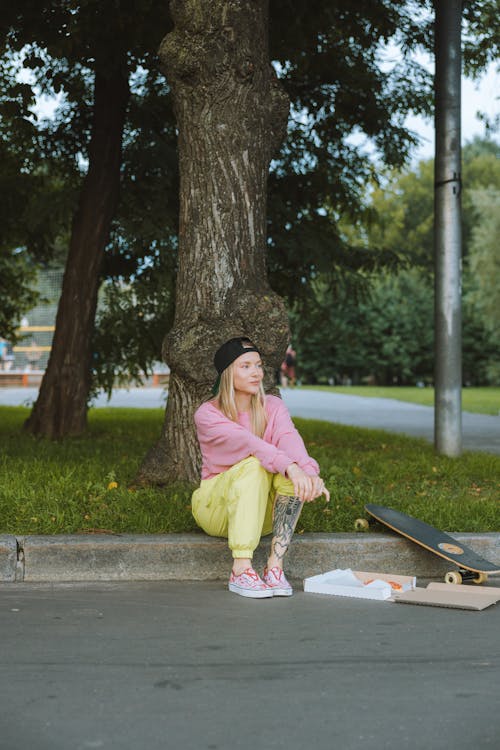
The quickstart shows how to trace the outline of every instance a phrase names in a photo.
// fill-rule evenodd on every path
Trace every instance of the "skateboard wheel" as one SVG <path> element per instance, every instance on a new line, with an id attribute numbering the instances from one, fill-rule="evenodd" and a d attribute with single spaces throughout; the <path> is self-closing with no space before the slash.
<path id="1" fill-rule="evenodd" d="M 355 520 L 354 527 L 356 531 L 360 532 L 368 530 L 369 526 L 369 522 L 365 519 L 363 518 L 359 518 Z"/>
<path id="2" fill-rule="evenodd" d="M 462 582 L 462 575 L 457 571 L 453 571 L 446 573 L 446 574 L 444 578 L 446 584 L 461 584 Z"/>
<path id="3" fill-rule="evenodd" d="M 474 583 L 479 584 L 485 583 L 488 579 L 488 577 L 486 573 L 479 573 L 473 578 Z"/>

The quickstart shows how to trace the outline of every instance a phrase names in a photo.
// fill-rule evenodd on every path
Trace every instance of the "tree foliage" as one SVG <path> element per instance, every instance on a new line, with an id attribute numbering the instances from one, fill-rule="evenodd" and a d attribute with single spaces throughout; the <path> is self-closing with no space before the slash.
<path id="1" fill-rule="evenodd" d="M 380 68 L 382 46 L 390 39 L 403 43 L 406 53 L 424 43 L 429 32 L 415 12 L 415 2 L 375 2 L 357 9 L 345 0 L 328 5 L 279 0 L 270 4 L 271 54 L 294 105 L 287 142 L 274 163 L 270 185 L 269 231 L 270 269 L 274 287 L 291 298 L 305 289 L 304 282 L 320 269 L 335 276 L 341 267 L 357 270 L 380 261 L 371 254 L 352 251 L 337 228 L 338 216 L 360 212 L 364 183 L 376 172 L 367 151 L 348 141 L 353 132 L 364 133 L 390 165 L 401 164 L 415 140 L 402 125 L 407 111 L 429 111 L 431 82 L 427 72 L 409 58 L 389 75 Z M 27 130 L 23 150 L 28 143 L 34 158 L 30 172 L 41 162 L 51 175 L 62 176 L 68 199 L 62 221 L 67 231 L 85 168 L 92 115 L 93 72 L 97 66 L 113 66 L 118 49 L 127 49 L 134 101 L 126 128 L 122 200 L 107 255 L 105 275 L 133 280 L 135 268 L 152 249 L 142 238 L 142 221 L 151 222 L 158 244 L 166 238 L 170 251 L 177 207 L 175 136 L 168 87 L 157 68 L 156 51 L 160 38 L 170 27 L 166 2 L 144 0 L 140 3 L 52 0 L 41 11 L 35 0 L 24 0 L 4 12 L 3 25 L 8 29 L 3 57 L 31 72 L 29 81 L 19 85 L 14 64 L 8 86 L 10 100 L 17 97 L 16 126 L 21 122 Z M 60 99 L 53 118 L 33 124 L 30 110 L 35 92 Z M 130 182 L 126 159 L 135 159 Z M 331 208 L 327 215 L 317 214 L 328 204 Z M 51 242 L 45 242 L 45 253 L 50 252 Z"/>
<path id="2" fill-rule="evenodd" d="M 172 287 L 173 275 L 171 269 L 154 264 L 147 267 L 130 283 L 115 279 L 109 279 L 103 284 L 93 340 L 93 356 L 92 365 L 94 373 L 93 393 L 102 388 L 110 395 L 116 382 L 126 384 L 132 381 L 139 383 L 143 381 L 145 373 L 150 372 L 154 361 L 159 360 L 161 356 L 161 345 L 166 330 L 172 326 L 174 314 L 174 291 Z"/>
<path id="3" fill-rule="evenodd" d="M 468 301 L 483 323 L 489 337 L 489 345 L 494 353 L 487 365 L 487 375 L 492 382 L 500 383 L 500 246 L 500 184 L 472 191 L 471 198 L 472 205 L 476 212 L 478 219 L 472 230 L 472 237 L 468 267 L 469 284 Z"/>
<path id="4" fill-rule="evenodd" d="M 269 230 L 269 262 L 272 285 L 290 301 L 308 294 L 308 283 L 317 273 L 327 274 L 331 281 L 363 282 L 362 272 L 393 261 L 392 256 L 382 254 L 382 248 L 353 246 L 341 230 L 340 221 L 356 221 L 364 211 L 365 185 L 377 179 L 381 163 L 395 167 L 403 164 L 416 140 L 403 123 L 408 112 L 430 112 L 432 81 L 425 69 L 416 62 L 411 52 L 428 41 L 428 25 L 413 2 L 379 2 L 355 4 L 342 0 L 332 3 L 282 1 L 271 3 L 271 51 L 278 64 L 279 75 L 292 101 L 287 140 L 276 158 L 270 177 Z M 402 46 L 404 53 L 401 63 L 389 70 L 382 63 L 385 47 L 389 40 Z"/>
<path id="5" fill-rule="evenodd" d="M 386 247 L 410 264 L 431 271 L 433 267 L 433 213 L 434 207 L 433 184 L 434 175 L 433 160 L 429 159 L 418 163 L 414 169 L 389 172 L 381 185 L 375 186 L 369 198 L 372 211 L 368 213 L 367 234 L 370 244 Z M 499 145 L 493 140 L 476 137 L 463 148 L 462 159 L 463 163 L 462 186 L 463 256 L 468 256 L 472 229 L 478 220 L 472 197 L 474 189 L 491 185 L 500 185 L 500 174 Z"/>
<path id="6" fill-rule="evenodd" d="M 13 251 L 1 251 L 0 256 L 0 296 L 2 300 L 0 307 L 0 337 L 12 342 L 16 342 L 18 337 L 17 328 L 17 323 L 21 315 L 34 307 L 38 300 L 38 295 L 32 285 L 35 280 L 36 273 L 34 268 L 26 263 L 24 256 Z"/>
<path id="7" fill-rule="evenodd" d="M 358 225 L 359 237 L 367 244 L 386 246 L 400 259 L 400 267 L 393 274 L 386 271 L 366 276 L 366 292 L 359 298 L 333 287 L 321 275 L 312 286 L 314 297 L 312 305 L 295 304 L 291 317 L 295 348 L 299 351 L 301 375 L 308 380 L 340 381 L 345 377 L 359 382 L 364 378 L 372 378 L 381 383 L 413 383 L 419 380 L 430 382 L 433 378 L 433 298 L 432 249 L 433 206 L 432 195 L 433 163 L 429 160 L 420 162 L 412 171 L 392 172 L 385 187 L 376 187 L 369 195 L 372 211 L 367 211 L 368 223 Z M 497 370 L 499 343 L 497 336 L 500 283 L 498 268 L 498 197 L 500 193 L 500 163 L 498 159 L 498 144 L 490 140 L 475 139 L 464 148 L 463 214 L 465 258 L 463 320 L 463 378 L 465 383 L 498 382 Z"/>
<path id="8" fill-rule="evenodd" d="M 111 68 L 125 50 L 132 96 L 125 127 L 120 199 L 102 269 L 102 280 L 119 295 L 139 284 L 135 299 L 149 305 L 147 286 L 151 282 L 151 300 L 158 302 L 157 317 L 169 321 L 167 295 L 158 295 L 152 273 L 142 273 L 149 265 L 160 270 L 164 284 L 172 291 L 176 267 L 178 183 L 175 127 L 168 83 L 159 70 L 156 49 L 172 24 L 165 0 L 50 0 L 41 6 L 37 0 L 22 0 L 1 6 L 0 25 L 4 33 L 0 61 L 1 163 L 8 165 L 0 182 L 0 216 L 3 220 L 0 248 L 5 268 L 22 256 L 24 269 L 65 257 L 71 223 L 88 160 L 88 147 L 92 116 L 94 71 L 100 67 Z M 293 103 L 287 140 L 272 164 L 268 218 L 268 263 L 272 287 L 292 302 L 300 297 L 314 304 L 311 282 L 320 275 L 331 288 L 351 290 L 366 283 L 366 273 L 393 265 L 399 254 L 387 231 L 367 244 L 348 225 L 366 225 L 370 215 L 365 206 L 366 186 L 381 179 L 383 164 L 398 168 L 409 155 L 416 138 L 403 126 L 407 112 L 430 113 L 432 80 L 415 58 L 416 49 L 433 49 L 432 3 L 412 0 L 379 0 L 369 3 L 274 0 L 270 5 L 270 48 L 278 74 Z M 106 307 L 101 313 L 95 338 L 97 382 L 109 386 L 110 365 L 136 372 L 135 352 L 141 350 L 141 367 L 160 357 L 160 335 L 143 337 L 139 348 L 119 347 L 109 334 L 109 320 L 123 330 L 135 304 L 115 304 L 103 293 Z M 495 0 L 470 0 L 463 5 L 467 28 L 466 60 L 469 71 L 478 71 L 492 59 L 498 47 Z M 30 288 L 28 277 L 22 283 L 19 268 L 11 308 L 4 308 L 12 334 L 14 308 L 21 310 Z M 58 101 L 53 118 L 35 120 L 32 110 L 35 93 Z M 409 214 L 403 217 L 414 236 L 415 251 L 427 253 L 420 240 L 429 228 L 413 223 Z M 386 52 L 389 44 L 399 45 L 404 55 L 400 63 L 389 66 Z"/>
<path id="9" fill-rule="evenodd" d="M 463 41 L 464 68 L 467 75 L 478 76 L 492 62 L 498 63 L 500 56 L 500 27 L 498 21 L 499 5 L 497 0 L 464 0 L 463 7 L 464 28 Z"/>
<path id="10" fill-rule="evenodd" d="M 33 0 L 25 0 L 2 11 L 1 23 L 6 32 L 2 48 L 0 103 L 2 118 L 1 144 L 14 167 L 0 181 L 1 204 L 10 220 L 3 223 L 2 242 L 4 264 L 8 263 L 13 247 L 23 256 L 26 267 L 44 267 L 48 262 L 65 264 L 72 224 L 88 163 L 94 101 L 94 78 L 97 70 L 113 70 L 125 52 L 131 95 L 124 132 L 119 205 L 112 224 L 101 275 L 116 286 L 133 284 L 141 275 L 140 290 L 152 276 L 143 272 L 145 266 L 160 267 L 163 281 L 174 274 L 178 204 L 175 129 L 168 86 L 158 67 L 156 49 L 170 22 L 167 5 L 157 0 L 141 0 L 141 3 L 52 0 L 41 9 Z M 12 334 L 22 306 L 21 292 L 29 293 L 27 276 L 23 287 L 13 288 L 13 306 L 3 311 L 10 316 Z M 37 118 L 33 111 L 35 96 L 48 98 L 56 106 L 52 116 Z M 115 341 L 108 351 L 100 351 L 98 360 L 115 359 Z M 157 338 L 147 360 L 160 358 L 160 342 Z M 125 346 L 119 363 L 134 367 Z M 111 341 L 99 333 L 96 338 L 103 346 Z M 99 381 L 101 368 L 94 370 Z M 143 290 L 137 298 L 145 299 Z"/>

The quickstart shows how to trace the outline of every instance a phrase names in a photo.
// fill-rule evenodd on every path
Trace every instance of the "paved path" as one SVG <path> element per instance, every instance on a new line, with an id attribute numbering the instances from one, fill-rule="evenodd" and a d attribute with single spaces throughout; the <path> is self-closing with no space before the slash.
<path id="1" fill-rule="evenodd" d="M 424 438 L 432 442 L 434 438 L 434 408 L 391 399 L 371 398 L 318 391 L 285 389 L 282 395 L 292 415 L 307 418 L 321 419 L 353 426 L 386 430 Z M 463 443 L 465 449 L 491 452 L 500 454 L 500 416 L 493 416 L 463 412 L 462 418 L 463 426 Z"/>
<path id="2" fill-rule="evenodd" d="M 164 408 L 166 401 L 166 391 L 158 386 L 149 388 L 118 388 L 114 390 L 110 402 L 104 393 L 100 394 L 92 404 L 97 407 L 153 408 Z M 21 405 L 31 406 L 37 398 L 39 388 L 33 387 L 0 387 L 0 405 L 16 406 Z"/>
<path id="3" fill-rule="evenodd" d="M 283 389 L 282 393 L 284 400 L 293 416 L 318 419 L 354 426 L 386 430 L 424 438 L 432 442 L 433 436 L 434 408 L 390 399 L 370 398 L 320 391 Z M 500 417 L 463 412 L 463 441 L 465 449 L 484 451 L 500 454 Z M 100 395 L 95 402 L 95 406 L 157 408 L 165 406 L 165 391 L 161 388 L 133 388 L 115 390 L 109 403 L 105 395 Z M 0 404 L 15 405 L 33 402 L 37 395 L 37 388 L 0 388 Z"/>
<path id="4" fill-rule="evenodd" d="M 0 726 L 2 750 L 29 748 L 36 750 L 257 750 L 314 748 L 318 750 L 451 750 L 497 747 L 500 740 L 500 714 L 498 710 L 500 605 L 475 612 L 311 595 L 299 591 L 290 599 L 246 600 L 229 593 L 221 582 L 140 582 L 115 584 L 29 585 L 10 584 L 0 587 Z"/>

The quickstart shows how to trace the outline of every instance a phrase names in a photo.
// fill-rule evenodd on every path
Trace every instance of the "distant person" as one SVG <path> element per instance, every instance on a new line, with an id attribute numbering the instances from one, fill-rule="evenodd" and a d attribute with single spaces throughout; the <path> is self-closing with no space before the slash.
<path id="1" fill-rule="evenodd" d="M 230 591 L 245 597 L 261 598 L 292 595 L 292 589 L 283 572 L 283 560 L 289 546 L 304 502 L 310 502 L 324 494 L 329 501 L 329 493 L 320 477 L 318 463 L 309 456 L 282 400 L 276 396 L 265 395 L 262 384 L 263 372 L 260 352 L 248 338 L 241 337 L 229 340 L 215 352 L 214 364 L 218 374 L 215 397 L 202 404 L 195 413 L 195 420 L 202 456 L 202 475 L 200 487 L 192 495 L 192 511 L 197 524 L 209 535 L 226 537 L 234 560 L 228 586 Z M 269 557 L 261 578 L 252 565 L 253 554 L 262 536 L 273 532 Z"/>
<path id="2" fill-rule="evenodd" d="M 290 344 L 286 351 L 285 358 L 281 366 L 281 387 L 294 386 L 296 382 L 296 366 L 297 356 L 295 351 Z"/>
<path id="3" fill-rule="evenodd" d="M 30 343 L 29 348 L 26 352 L 26 357 L 28 361 L 29 369 L 33 370 L 36 369 L 36 366 L 41 357 L 42 353 L 39 346 L 35 340 L 36 339 L 32 339 Z"/>
<path id="4" fill-rule="evenodd" d="M 13 368 L 15 361 L 15 355 L 13 351 L 12 345 L 8 342 L 6 352 L 3 357 L 4 361 L 3 366 L 4 366 L 4 370 L 9 371 Z"/>
<path id="5" fill-rule="evenodd" d="M 5 339 L 1 338 L 0 339 L 0 369 L 5 369 L 5 364 L 7 360 L 8 347 L 8 343 Z"/>

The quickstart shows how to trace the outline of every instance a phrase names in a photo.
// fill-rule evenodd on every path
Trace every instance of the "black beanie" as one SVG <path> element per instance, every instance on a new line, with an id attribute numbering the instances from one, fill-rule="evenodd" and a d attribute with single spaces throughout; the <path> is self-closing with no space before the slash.
<path id="1" fill-rule="evenodd" d="M 214 365 L 219 375 L 240 356 L 248 352 L 256 352 L 260 354 L 259 350 L 244 337 L 238 337 L 229 340 L 220 347 L 215 354 L 214 359 Z M 242 342 L 245 342 L 248 341 L 250 345 L 245 346 Z"/>

